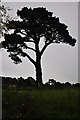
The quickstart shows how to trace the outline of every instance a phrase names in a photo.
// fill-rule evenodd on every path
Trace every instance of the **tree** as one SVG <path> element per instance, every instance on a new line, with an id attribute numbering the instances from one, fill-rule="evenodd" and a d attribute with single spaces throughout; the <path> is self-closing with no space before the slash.
<path id="1" fill-rule="evenodd" d="M 51 85 L 53 85 L 57 82 L 53 79 L 49 79 L 49 84 Z"/>
<path id="2" fill-rule="evenodd" d="M 1 4 L 1 0 L 0 2 L 0 38 L 4 36 L 4 33 L 8 32 L 7 31 L 6 23 L 11 20 L 12 20 L 12 16 L 11 18 L 10 15 L 9 16 L 8 11 L 12 10 L 8 7 L 5 7 L 5 6 Z"/>
<path id="3" fill-rule="evenodd" d="M 63 85 L 66 87 L 71 87 L 71 83 L 67 82 Z"/>
<path id="4" fill-rule="evenodd" d="M 68 44 L 72 46 L 74 46 L 76 42 L 76 40 L 70 36 L 66 25 L 62 23 L 60 23 L 59 18 L 55 17 L 52 16 L 53 13 L 48 11 L 47 9 L 42 7 L 34 8 L 32 8 L 34 9 L 25 7 L 20 10 L 17 11 L 17 16 L 21 17 L 19 18 L 21 19 L 17 20 L 18 21 L 13 20 L 6 24 L 7 28 L 10 30 L 14 30 L 14 32 L 9 34 L 5 34 L 4 39 L 5 37 L 5 41 L 2 41 L 2 48 L 7 49 L 7 52 L 11 53 L 9 55 L 14 62 L 15 63 L 17 64 L 22 62 L 21 57 L 27 57 L 35 67 L 36 71 L 36 77 L 37 85 L 40 86 L 43 84 L 42 81 L 42 76 L 41 59 L 43 54 L 46 49 L 50 44 L 55 43 L 64 43 Z M 27 53 L 26 49 L 30 50 L 34 52 L 36 56 L 36 60 L 35 60 Z M 40 51 L 40 42 L 42 37 L 43 37 L 44 45 L 42 49 Z M 28 43 L 33 43 L 35 47 L 29 46 Z"/>

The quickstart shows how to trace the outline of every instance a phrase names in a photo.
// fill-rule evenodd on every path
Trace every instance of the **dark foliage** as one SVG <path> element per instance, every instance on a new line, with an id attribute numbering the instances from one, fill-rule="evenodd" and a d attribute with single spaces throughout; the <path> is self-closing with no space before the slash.
<path id="1" fill-rule="evenodd" d="M 33 87 L 33 88 L 38 86 L 36 86 L 37 84 L 37 83 L 34 78 L 30 77 L 29 77 L 25 79 L 21 77 L 19 78 L 3 77 L 0 77 L 0 81 L 2 78 L 2 85 L 3 89 L 7 88 L 12 85 L 13 87 L 15 84 L 16 88 L 20 88 Z M 72 83 L 67 82 L 63 83 L 59 82 L 55 82 L 57 81 L 53 79 L 49 79 L 49 81 L 44 84 L 43 84 L 42 88 L 46 88 L 44 87 L 51 88 L 71 88 L 72 87 L 76 88 L 80 88 L 80 83 L 70 84 Z"/>
<path id="2" fill-rule="evenodd" d="M 77 88 L 80 87 L 80 83 L 77 83 L 75 84 L 72 85 Z"/>
<path id="3" fill-rule="evenodd" d="M 14 84 L 16 88 L 20 88 L 23 87 L 21 88 L 30 87 L 36 87 L 36 81 L 31 77 L 26 78 L 28 79 L 21 78 L 23 77 L 18 78 L 4 77 L 2 77 L 2 88 L 4 89 L 9 87 L 10 86 L 14 86 Z"/>

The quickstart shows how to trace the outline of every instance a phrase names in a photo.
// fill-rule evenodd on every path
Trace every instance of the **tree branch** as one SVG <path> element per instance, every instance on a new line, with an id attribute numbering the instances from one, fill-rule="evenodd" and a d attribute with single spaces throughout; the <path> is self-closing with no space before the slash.
<path id="1" fill-rule="evenodd" d="M 27 46 L 27 48 L 35 52 L 35 49 L 32 48 Z"/>
<path id="2" fill-rule="evenodd" d="M 19 31 L 21 34 L 26 36 L 28 34 L 22 33 L 24 32 Z M 36 43 L 32 40 L 30 40 L 28 41 L 25 42 L 31 42 Z M 28 37 L 23 37 L 26 38 Z"/>
<path id="3" fill-rule="evenodd" d="M 45 44 L 42 49 L 40 53 L 42 57 L 42 53 L 43 54 L 45 50 L 48 46 L 49 45 L 53 43 L 57 43 L 54 41 L 50 41 L 49 43 L 45 43 Z"/>
<path id="4" fill-rule="evenodd" d="M 29 42 L 36 43 L 34 41 L 30 40 L 25 42 Z"/>
<path id="5" fill-rule="evenodd" d="M 19 31 L 21 34 L 26 35 L 26 34 L 20 31 Z"/>
<path id="6" fill-rule="evenodd" d="M 42 49 L 40 53 L 41 55 L 41 57 L 47 47 L 50 43 L 46 43 Z"/>
<path id="7" fill-rule="evenodd" d="M 49 43 L 45 43 L 45 44 L 42 49 L 40 53 L 42 57 L 42 53 L 43 54 L 45 50 L 48 46 L 49 45 L 52 43 L 55 43 L 51 41 Z"/>
<path id="8" fill-rule="evenodd" d="M 26 53 L 27 58 L 35 65 L 36 65 L 36 62 Z"/>

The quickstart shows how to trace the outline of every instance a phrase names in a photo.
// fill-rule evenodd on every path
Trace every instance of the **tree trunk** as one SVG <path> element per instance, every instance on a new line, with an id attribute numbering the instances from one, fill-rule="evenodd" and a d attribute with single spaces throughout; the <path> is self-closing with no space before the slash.
<path id="1" fill-rule="evenodd" d="M 36 41 L 37 41 L 35 45 L 36 55 L 36 66 L 35 64 L 36 72 L 36 78 L 37 86 L 39 87 L 43 84 L 42 81 L 42 75 L 41 62 L 41 55 L 39 49 L 39 39 L 36 39 Z"/>
<path id="2" fill-rule="evenodd" d="M 39 87 L 43 84 L 42 81 L 42 75 L 41 62 L 39 58 L 36 62 L 36 78 L 37 86 Z"/>

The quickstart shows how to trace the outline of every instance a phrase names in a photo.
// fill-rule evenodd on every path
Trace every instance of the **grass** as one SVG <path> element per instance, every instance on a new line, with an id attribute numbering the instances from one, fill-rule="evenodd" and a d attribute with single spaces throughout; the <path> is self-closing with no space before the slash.
<path id="1" fill-rule="evenodd" d="M 80 89 L 72 88 L 63 88 L 65 89 L 59 88 L 60 89 L 54 88 L 40 88 L 42 89 L 34 88 L 29 88 L 23 89 L 25 88 L 17 89 L 18 88 L 11 90 L 12 89 L 3 90 L 2 97 L 2 107 L 3 105 L 2 113 L 2 117 L 5 118 L 22 118 L 28 120 L 33 120 L 35 118 L 40 119 L 44 118 L 50 120 L 50 118 L 72 118 L 80 118 L 80 103 L 79 105 L 80 97 Z"/>

